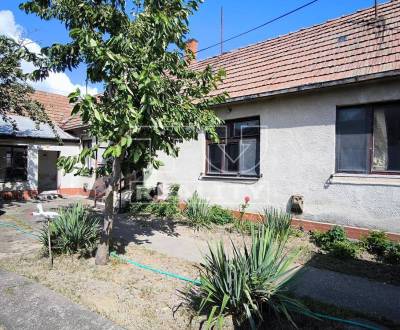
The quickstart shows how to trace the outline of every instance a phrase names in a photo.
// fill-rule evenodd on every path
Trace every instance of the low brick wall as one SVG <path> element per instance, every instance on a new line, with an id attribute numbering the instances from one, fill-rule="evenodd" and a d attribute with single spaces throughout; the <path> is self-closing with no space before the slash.
<path id="1" fill-rule="evenodd" d="M 58 188 L 58 193 L 62 195 L 71 196 L 77 196 L 94 197 L 95 195 L 95 190 L 89 189 L 91 190 L 86 190 L 82 188 L 60 188 L 59 190 Z"/>
<path id="2" fill-rule="evenodd" d="M 20 190 L 18 191 L 0 191 L 0 197 L 1 199 L 9 201 L 10 200 L 28 200 L 33 198 L 38 195 L 38 192 L 35 190 Z"/>
<path id="3" fill-rule="evenodd" d="M 335 224 L 296 218 L 294 217 L 292 220 L 292 227 L 300 229 L 306 231 L 318 231 L 325 232 L 331 229 Z M 368 234 L 372 229 L 363 228 L 348 226 L 340 226 L 343 227 L 348 237 L 354 239 L 360 239 Z M 258 222 L 263 221 L 264 218 L 261 214 L 245 212 L 243 215 L 243 220 L 254 222 Z M 400 233 L 386 232 L 388 238 L 394 241 L 400 241 Z M 231 211 L 235 218 L 240 219 L 241 217 L 241 212 L 234 210 Z M 184 202 L 180 202 L 179 206 L 182 211 L 186 205 Z"/>

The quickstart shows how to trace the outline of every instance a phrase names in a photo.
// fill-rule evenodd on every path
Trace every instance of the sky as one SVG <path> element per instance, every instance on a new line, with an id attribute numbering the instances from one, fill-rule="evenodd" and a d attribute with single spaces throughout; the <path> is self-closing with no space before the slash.
<path id="1" fill-rule="evenodd" d="M 190 20 L 190 37 L 199 40 L 199 50 L 220 41 L 220 15 L 222 6 L 224 14 L 224 39 L 228 38 L 259 25 L 296 8 L 311 0 L 283 0 L 279 1 L 273 0 L 206 0 Z M 224 44 L 224 51 L 231 50 L 307 27 L 372 6 L 375 0 L 319 0 L 319 1 L 293 14 L 249 34 Z M 69 40 L 68 33 L 63 25 L 57 21 L 43 21 L 31 14 L 27 15 L 17 7 L 22 0 L 0 0 L 0 34 L 5 34 L 11 37 L 22 39 L 26 39 L 26 43 L 32 51 L 40 51 L 41 47 L 48 46 L 54 43 L 64 43 Z M 33 88 L 63 94 L 67 94 L 78 87 L 85 91 L 85 68 L 83 66 L 71 72 L 54 73 L 45 81 L 33 83 Z M 197 58 L 202 59 L 220 54 L 220 46 L 199 53 Z M 94 94 L 102 90 L 102 85 L 88 85 L 88 93 Z M 23 69 L 27 72 L 33 69 L 29 63 L 22 63 Z M 378 0 L 380 4 L 388 0 Z"/>

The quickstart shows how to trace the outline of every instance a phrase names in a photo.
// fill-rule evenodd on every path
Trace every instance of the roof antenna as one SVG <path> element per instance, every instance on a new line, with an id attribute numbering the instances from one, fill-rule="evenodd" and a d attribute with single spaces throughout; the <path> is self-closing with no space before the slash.
<path id="1" fill-rule="evenodd" d="M 223 17 L 223 6 L 221 6 L 220 17 L 220 53 L 223 54 L 223 36 L 224 32 Z"/>
<path id="2" fill-rule="evenodd" d="M 377 0 L 375 0 L 375 20 L 379 19 L 378 18 L 378 4 Z"/>

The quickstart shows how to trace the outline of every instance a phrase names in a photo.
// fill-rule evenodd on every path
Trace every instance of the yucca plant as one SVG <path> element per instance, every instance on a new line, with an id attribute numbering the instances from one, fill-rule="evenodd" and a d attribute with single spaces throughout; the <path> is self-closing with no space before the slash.
<path id="1" fill-rule="evenodd" d="M 258 228 L 253 227 L 251 234 L 252 242 L 250 247 L 246 246 L 242 249 L 238 249 L 232 242 L 233 254 L 230 258 L 221 242 L 216 248 L 209 247 L 209 253 L 200 267 L 201 274 L 200 279 L 201 285 L 197 288 L 192 289 L 189 298 L 200 314 L 208 313 L 207 328 L 215 326 L 222 327 L 225 317 L 232 315 L 235 325 L 245 327 L 249 326 L 253 329 L 267 317 L 285 318 L 295 326 L 290 311 L 294 309 L 301 311 L 307 310 L 299 302 L 288 295 L 287 288 L 297 271 L 297 267 L 293 266 L 293 261 L 299 253 L 295 252 L 286 255 L 284 249 L 285 243 L 275 231 L 263 225 Z"/>
<path id="2" fill-rule="evenodd" d="M 271 229 L 275 233 L 283 239 L 288 237 L 290 231 L 291 219 L 291 214 L 271 207 L 264 210 L 264 225 Z"/>
<path id="3" fill-rule="evenodd" d="M 50 228 L 52 251 L 59 254 L 73 254 L 78 252 L 83 253 L 91 252 L 94 248 L 99 237 L 99 219 L 86 207 L 79 203 L 59 210 L 59 216 L 50 222 Z M 48 230 L 46 223 L 40 232 L 39 239 L 45 250 L 48 254 L 48 238 L 47 234 Z"/>
<path id="4" fill-rule="evenodd" d="M 195 191 L 192 196 L 187 200 L 187 204 L 185 210 L 185 214 L 188 219 L 193 226 L 197 229 L 201 227 L 206 227 L 206 228 L 210 227 L 211 223 L 211 207 L 209 203 L 206 199 L 202 198 L 198 195 L 197 191 Z"/>

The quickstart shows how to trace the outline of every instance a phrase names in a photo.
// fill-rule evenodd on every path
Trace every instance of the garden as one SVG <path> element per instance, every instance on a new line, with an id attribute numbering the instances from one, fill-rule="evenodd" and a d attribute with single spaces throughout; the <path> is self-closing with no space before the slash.
<path id="1" fill-rule="evenodd" d="M 254 223 L 244 220 L 244 215 L 251 202 L 250 198 L 245 197 L 236 214 L 218 205 L 212 205 L 195 191 L 183 206 L 180 202 L 178 185 L 171 185 L 168 196 L 164 201 L 143 200 L 131 203 L 128 212 L 118 215 L 115 224 L 110 261 L 106 266 L 95 266 L 94 255 L 100 235 L 101 212 L 80 203 L 61 208 L 59 217 L 50 223 L 50 229 L 44 224 L 38 236 L 42 248 L 40 252 L 12 259 L 0 259 L 0 267 L 29 277 L 108 318 L 123 327 L 147 329 L 162 325 L 169 328 L 255 328 L 263 326 L 280 329 L 285 328 L 345 329 L 345 324 L 319 317 L 315 313 L 347 319 L 371 319 L 371 317 L 344 310 L 309 299 L 299 299 L 292 294 L 292 287 L 303 266 L 319 268 L 365 277 L 381 282 L 400 285 L 400 245 L 389 240 L 383 232 L 372 231 L 360 241 L 349 240 L 343 228 L 336 226 L 326 233 L 316 232 L 308 233 L 291 226 L 291 215 L 272 208 L 266 209 L 259 222 Z M 48 269 L 48 233 L 49 229 L 54 260 L 53 270 Z M 377 322 L 392 325 L 388 320 L 372 320 Z"/>

